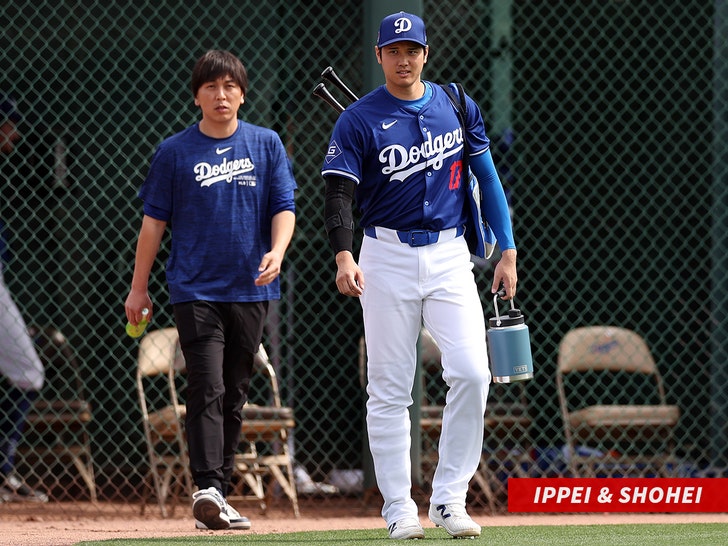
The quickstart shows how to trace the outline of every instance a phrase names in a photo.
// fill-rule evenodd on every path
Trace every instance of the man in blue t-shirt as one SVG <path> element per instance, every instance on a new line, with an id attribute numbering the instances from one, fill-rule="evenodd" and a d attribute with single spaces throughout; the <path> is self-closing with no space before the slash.
<path id="1" fill-rule="evenodd" d="M 242 421 L 241 409 L 247 399 L 254 358 L 260 344 L 269 301 L 280 298 L 279 276 L 284 255 L 294 232 L 295 218 L 294 191 L 297 187 L 282 142 L 276 132 L 238 120 L 237 111 L 245 101 L 248 81 L 246 71 L 241 61 L 228 51 L 210 50 L 198 60 L 192 72 L 191 87 L 195 104 L 202 111 L 202 121 L 161 142 L 154 155 L 139 195 L 144 204 L 131 289 L 125 303 L 127 319 L 136 326 L 146 308 L 150 321 L 154 311 L 148 292 L 148 279 L 167 225 L 171 227 L 171 249 L 165 272 L 188 376 L 186 430 L 192 477 L 199 490 L 193 495 L 193 513 L 198 529 L 250 529 L 250 521 L 226 503 Z"/>

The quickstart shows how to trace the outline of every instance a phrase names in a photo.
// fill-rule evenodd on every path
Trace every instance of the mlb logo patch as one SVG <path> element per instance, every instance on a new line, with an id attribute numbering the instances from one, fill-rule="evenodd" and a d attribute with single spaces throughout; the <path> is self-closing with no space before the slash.
<path id="1" fill-rule="evenodd" d="M 335 141 L 331 141 L 326 154 L 325 159 L 326 162 L 329 163 L 342 153 L 341 149 L 340 149 Z"/>

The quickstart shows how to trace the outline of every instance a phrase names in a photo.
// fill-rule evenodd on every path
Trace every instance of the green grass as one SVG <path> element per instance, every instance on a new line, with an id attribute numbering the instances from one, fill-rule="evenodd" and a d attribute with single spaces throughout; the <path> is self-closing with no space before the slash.
<path id="1" fill-rule="evenodd" d="M 508 546 L 570 545 L 607 546 L 693 546 L 720 546 L 728 544 L 728 524 L 648 524 L 539 526 L 483 527 L 483 533 L 480 538 L 463 544 L 488 544 Z M 388 539 L 384 529 L 368 530 L 325 531 L 259 535 L 241 533 L 234 535 L 196 535 L 188 537 L 145 539 L 119 539 L 100 541 L 79 542 L 76 546 L 171 546 L 191 544 L 220 545 L 236 544 L 269 545 L 294 545 L 391 546 L 396 543 Z M 441 529 L 427 528 L 425 541 L 414 541 L 409 544 L 427 546 L 446 545 L 453 546 L 452 539 Z"/>

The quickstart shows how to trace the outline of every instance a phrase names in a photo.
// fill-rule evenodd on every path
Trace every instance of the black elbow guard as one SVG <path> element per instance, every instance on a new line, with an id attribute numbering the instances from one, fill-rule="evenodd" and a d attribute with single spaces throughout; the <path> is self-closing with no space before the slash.
<path id="1" fill-rule="evenodd" d="M 325 212 L 325 229 L 332 247 L 335 253 L 345 250 L 352 251 L 353 241 L 354 222 L 352 208 L 352 204 L 355 185 L 352 181 L 337 177 L 332 177 L 326 179 Z"/>
<path id="2" fill-rule="evenodd" d="M 328 216 L 325 221 L 325 229 L 327 234 L 337 228 L 341 227 L 348 230 L 353 231 L 354 227 L 353 216 L 352 211 L 341 208 L 335 214 Z"/>
<path id="3" fill-rule="evenodd" d="M 331 246 L 335 254 L 344 250 L 353 251 L 353 231 L 354 225 L 351 210 L 341 209 L 325 219 L 325 229 Z"/>

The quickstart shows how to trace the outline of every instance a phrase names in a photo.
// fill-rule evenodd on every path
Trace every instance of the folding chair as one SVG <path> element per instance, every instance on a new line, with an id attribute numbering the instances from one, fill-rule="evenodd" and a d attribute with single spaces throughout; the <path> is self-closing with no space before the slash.
<path id="1" fill-rule="evenodd" d="M 271 504 L 276 485 L 280 487 L 291 503 L 296 518 L 300 516 L 292 462 L 288 440 L 295 423 L 293 409 L 282 405 L 277 377 L 276 373 L 262 344 L 261 344 L 254 363 L 255 374 L 251 381 L 250 392 L 250 399 L 243 408 L 243 419 L 240 450 L 235 459 L 235 469 L 240 479 L 228 498 L 254 499 L 260 503 L 263 514 Z"/>
<path id="2" fill-rule="evenodd" d="M 33 471 L 44 484 L 50 484 L 50 489 L 69 489 L 60 480 L 62 473 L 52 471 L 57 463 L 63 466 L 65 474 L 69 474 L 66 463 L 70 462 L 82 480 L 78 485 L 87 490 L 91 502 L 97 502 L 97 494 L 94 473 L 94 466 L 89 429 L 93 419 L 91 404 L 86 400 L 79 360 L 65 336 L 53 326 L 41 327 L 31 324 L 28 328 L 29 335 L 34 339 L 38 353 L 45 366 L 46 377 L 43 389 L 33 405 L 26 420 L 26 428 L 19 451 L 23 455 L 26 463 L 31 464 L 34 458 L 44 461 L 43 472 Z M 78 484 L 74 478 L 73 486 Z"/>
<path id="3" fill-rule="evenodd" d="M 147 450 L 149 467 L 145 482 L 145 488 L 140 512 L 144 513 L 150 490 L 152 486 L 163 518 L 169 516 L 166 505 L 168 497 L 172 497 L 172 514 L 183 493 L 190 499 L 193 491 L 183 424 L 186 412 L 184 404 L 179 401 L 178 388 L 183 382 L 181 375 L 185 369 L 184 359 L 180 350 L 177 329 L 172 327 L 149 331 L 140 341 L 136 374 L 136 383 Z"/>
<path id="4" fill-rule="evenodd" d="M 556 380 L 568 454 L 568 473 L 574 477 L 625 476 L 670 475 L 669 463 L 673 461 L 673 434 L 680 415 L 679 406 L 667 404 L 663 381 L 654 359 L 643 338 L 632 330 L 613 326 L 589 326 L 572 329 L 560 342 Z"/>

